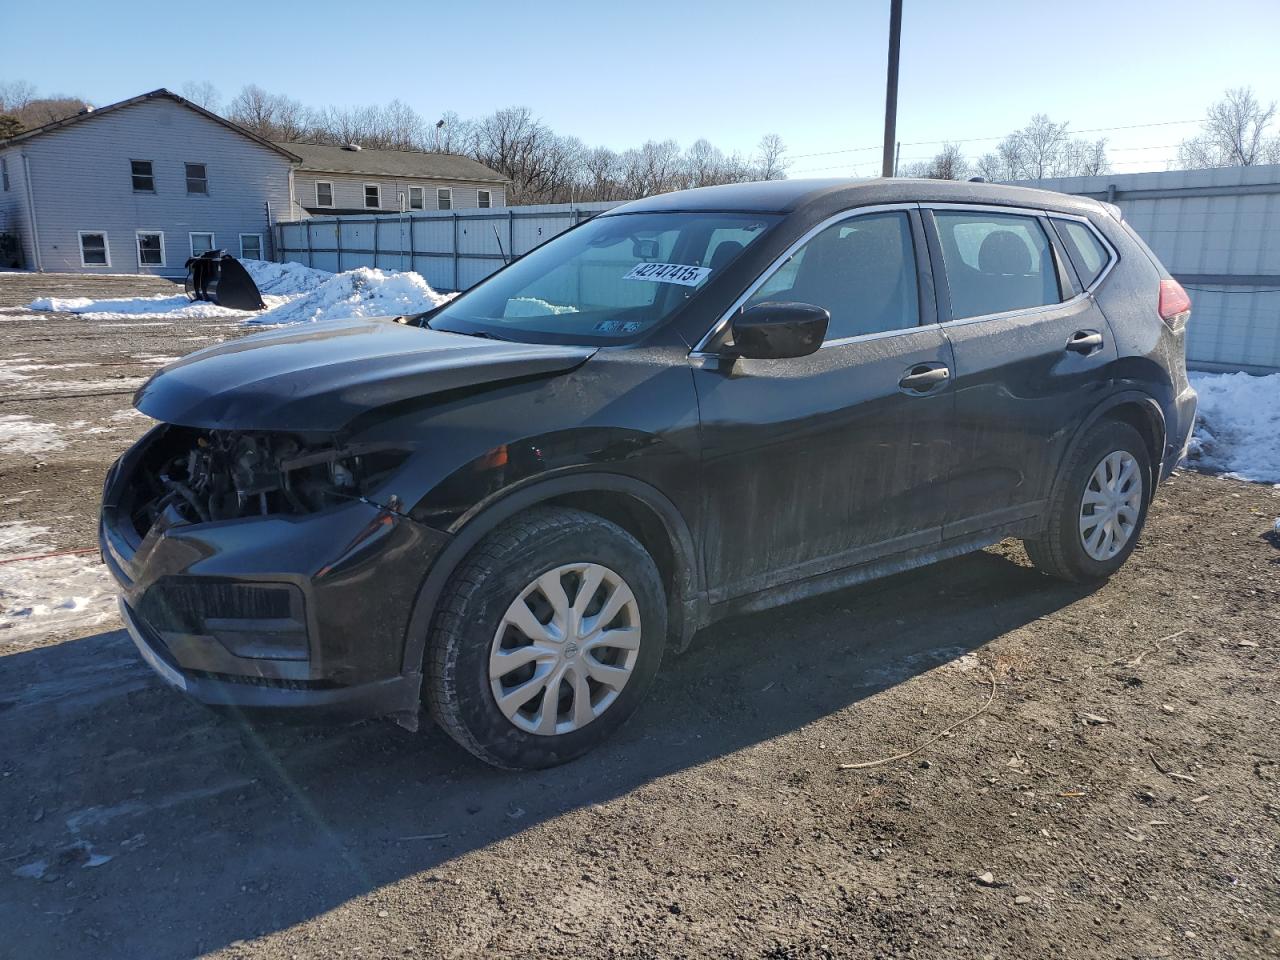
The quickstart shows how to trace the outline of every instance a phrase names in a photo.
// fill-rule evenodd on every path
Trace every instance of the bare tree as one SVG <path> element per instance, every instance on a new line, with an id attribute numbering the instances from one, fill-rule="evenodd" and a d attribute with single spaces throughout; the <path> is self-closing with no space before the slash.
<path id="1" fill-rule="evenodd" d="M 502 174 L 512 182 L 512 198 L 521 203 L 536 202 L 555 190 L 569 176 L 571 168 L 569 152 L 564 143 L 525 107 L 513 107 L 500 110 L 476 123 L 471 133 L 470 153 L 476 159 Z"/>
<path id="2" fill-rule="evenodd" d="M 1010 134 L 1001 141 L 994 152 L 983 155 L 977 162 L 978 173 L 989 181 L 1005 181 L 1017 179 L 1021 176 L 1024 165 L 1024 145 L 1018 134 Z"/>
<path id="3" fill-rule="evenodd" d="M 770 133 L 762 137 L 757 146 L 761 180 L 784 179 L 789 162 L 785 159 L 786 147 L 781 137 L 775 133 Z"/>
<path id="4" fill-rule="evenodd" d="M 1025 128 L 1013 135 L 1019 138 L 1021 149 L 1021 172 L 1023 177 L 1030 179 L 1039 179 L 1055 175 L 1060 161 L 1062 150 L 1068 139 L 1067 123 L 1053 123 L 1046 114 L 1035 114 Z"/>
<path id="5" fill-rule="evenodd" d="M 30 82 L 22 80 L 0 82 L 0 113 L 17 115 L 36 99 L 37 93 L 36 87 Z"/>
<path id="6" fill-rule="evenodd" d="M 472 142 L 474 131 L 472 121 L 461 118 L 456 112 L 446 111 L 432 128 L 429 147 L 433 152 L 452 153 L 464 153 L 468 144 Z"/>
<path id="7" fill-rule="evenodd" d="M 249 84 L 228 104 L 228 118 L 263 138 L 289 142 L 301 140 L 307 135 L 312 125 L 309 111 L 299 102 L 281 94 L 272 94 L 253 84 Z"/>
<path id="8" fill-rule="evenodd" d="M 221 96 L 216 86 L 209 81 L 189 81 L 183 84 L 181 91 L 182 96 L 189 101 L 212 112 L 218 112 L 221 106 Z"/>
<path id="9" fill-rule="evenodd" d="M 1227 91 L 1223 98 L 1210 107 L 1200 135 L 1182 142 L 1179 149 L 1179 160 L 1185 168 L 1199 168 L 1229 166 L 1248 166 L 1268 162 L 1280 156 L 1280 142 L 1268 138 L 1268 128 L 1277 111 L 1275 101 L 1265 105 L 1256 98 L 1251 88 L 1236 88 Z"/>
<path id="10" fill-rule="evenodd" d="M 583 199 L 607 201 L 626 199 L 625 168 L 623 160 L 619 154 L 605 147 L 598 147 L 587 151 L 583 159 Z"/>
<path id="11" fill-rule="evenodd" d="M 1106 152 L 1106 137 L 1091 142 L 1077 137 L 1064 145 L 1060 153 L 1054 176 L 1091 176 L 1109 172 L 1109 163 Z"/>
<path id="12" fill-rule="evenodd" d="M 958 144 L 945 143 L 943 147 L 930 161 L 917 163 L 908 167 L 902 172 L 903 176 L 947 180 L 964 180 L 970 175 L 970 166 Z"/>
<path id="13" fill-rule="evenodd" d="M 721 177 L 724 165 L 724 154 L 704 138 L 700 138 L 689 147 L 685 154 L 686 176 L 686 187 L 698 187 L 712 185 L 722 182 Z"/>

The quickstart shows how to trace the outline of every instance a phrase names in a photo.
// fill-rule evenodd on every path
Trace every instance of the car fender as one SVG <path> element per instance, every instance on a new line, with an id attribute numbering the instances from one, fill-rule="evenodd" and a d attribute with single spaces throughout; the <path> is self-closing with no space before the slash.
<path id="1" fill-rule="evenodd" d="M 1128 389 L 1112 394 L 1095 406 L 1076 429 L 1055 466 L 1055 489 L 1060 479 L 1061 465 L 1067 461 L 1071 453 L 1086 438 L 1093 427 L 1111 412 L 1124 405 L 1135 404 L 1144 411 L 1156 433 L 1158 454 L 1152 458 L 1152 494 L 1160 472 L 1160 464 L 1167 441 L 1167 431 L 1165 415 L 1159 401 L 1149 393 L 1140 390 Z"/>
<path id="2" fill-rule="evenodd" d="M 706 595 L 700 566 L 688 523 L 673 502 L 649 483 L 624 475 L 569 467 L 557 474 L 542 474 L 516 484 L 473 506 L 461 519 L 451 541 L 431 566 L 417 594 L 406 634 L 402 667 L 403 673 L 420 679 L 426 642 L 436 606 L 451 575 L 477 543 L 506 520 L 527 509 L 570 494 L 590 492 L 611 492 L 634 498 L 649 508 L 661 521 L 671 543 L 677 596 L 668 598 L 670 635 L 677 637 L 677 646 L 682 649 L 705 617 Z"/>

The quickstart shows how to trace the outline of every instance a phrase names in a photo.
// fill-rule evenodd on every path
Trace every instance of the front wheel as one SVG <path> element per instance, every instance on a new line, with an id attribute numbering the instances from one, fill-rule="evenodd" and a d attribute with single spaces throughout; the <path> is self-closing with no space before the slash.
<path id="1" fill-rule="evenodd" d="M 1050 575 L 1073 582 L 1088 582 L 1107 578 L 1122 566 L 1135 547 L 1145 521 L 1151 494 L 1150 456 L 1142 436 L 1130 425 L 1116 421 L 1104 421 L 1068 456 L 1050 501 L 1048 527 L 1042 536 L 1024 541 L 1033 565 Z"/>
<path id="2" fill-rule="evenodd" d="M 612 734 L 639 705 L 661 663 L 666 631 L 665 596 L 658 570 L 643 546 L 618 526 L 593 514 L 565 508 L 539 508 L 512 519 L 485 537 L 454 573 L 441 599 L 428 642 L 423 691 L 435 719 L 457 742 L 482 760 L 501 768 L 542 768 L 581 756 Z"/>

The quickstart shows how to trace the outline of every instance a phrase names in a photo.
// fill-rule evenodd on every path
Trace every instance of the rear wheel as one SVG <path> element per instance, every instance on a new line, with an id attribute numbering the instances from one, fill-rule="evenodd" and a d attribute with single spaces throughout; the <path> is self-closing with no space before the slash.
<path id="1" fill-rule="evenodd" d="M 454 574 L 441 599 L 428 643 L 423 692 L 436 721 L 460 744 L 484 761 L 505 768 L 540 768 L 575 759 L 605 739 L 639 706 L 661 662 L 666 630 L 665 596 L 658 570 L 645 548 L 620 527 L 595 515 L 565 508 L 539 508 L 505 523 L 481 541 Z"/>
<path id="2" fill-rule="evenodd" d="M 1104 421 L 1068 456 L 1050 501 L 1048 529 L 1039 537 L 1026 540 L 1027 553 L 1035 566 L 1050 575 L 1077 583 L 1107 578 L 1122 566 L 1135 547 L 1145 521 L 1150 496 L 1150 457 L 1143 437 L 1130 425 L 1116 421 Z"/>

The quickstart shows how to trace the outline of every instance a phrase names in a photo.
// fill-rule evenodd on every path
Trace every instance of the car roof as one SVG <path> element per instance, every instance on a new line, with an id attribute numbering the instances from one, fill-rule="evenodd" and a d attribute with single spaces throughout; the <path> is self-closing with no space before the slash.
<path id="1" fill-rule="evenodd" d="M 861 180 L 828 178 L 766 181 L 711 186 L 662 194 L 630 202 L 609 211 L 607 215 L 653 212 L 691 212 L 695 211 L 795 213 L 799 212 L 832 213 L 853 207 L 888 203 L 943 202 L 1027 207 L 1079 214 L 1098 214 L 1103 207 L 1094 200 L 1050 191 L 1000 184 L 922 179 L 892 178 Z"/>

